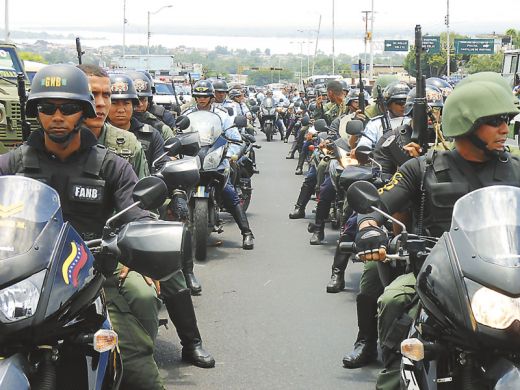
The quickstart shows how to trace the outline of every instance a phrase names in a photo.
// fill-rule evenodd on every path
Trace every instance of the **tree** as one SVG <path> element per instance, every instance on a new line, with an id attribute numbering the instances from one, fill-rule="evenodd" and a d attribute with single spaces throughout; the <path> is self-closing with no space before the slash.
<path id="1" fill-rule="evenodd" d="M 43 63 L 47 63 L 42 55 L 32 52 L 22 51 L 19 53 L 20 58 L 23 60 L 38 62 Z"/>
<path id="2" fill-rule="evenodd" d="M 498 53 L 491 55 L 473 55 L 466 64 L 465 69 L 469 74 L 486 71 L 501 72 L 503 59 L 503 53 Z"/>

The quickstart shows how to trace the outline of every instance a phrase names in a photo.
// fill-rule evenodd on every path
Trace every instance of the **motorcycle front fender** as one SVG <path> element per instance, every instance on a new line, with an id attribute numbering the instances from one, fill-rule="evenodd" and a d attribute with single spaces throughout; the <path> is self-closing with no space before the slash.
<path id="1" fill-rule="evenodd" d="M 486 373 L 486 377 L 491 380 L 494 385 L 493 390 L 505 390 L 520 389 L 520 367 L 512 362 L 504 358 L 501 358 L 496 361 L 487 369 Z"/>
<path id="2" fill-rule="evenodd" d="M 205 186 L 198 186 L 194 192 L 192 196 L 192 198 L 209 198 L 209 192 L 207 191 Z"/>
<path id="3" fill-rule="evenodd" d="M 0 361 L 0 389 L 7 389 L 28 390 L 31 388 L 26 374 L 28 371 L 28 363 L 25 357 L 22 354 L 18 353 L 1 360 Z"/>

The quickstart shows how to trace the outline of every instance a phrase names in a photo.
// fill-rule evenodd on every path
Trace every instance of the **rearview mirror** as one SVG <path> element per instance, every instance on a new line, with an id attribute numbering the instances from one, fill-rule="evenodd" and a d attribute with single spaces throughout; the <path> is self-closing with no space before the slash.
<path id="1" fill-rule="evenodd" d="M 363 132 L 364 127 L 363 122 L 359 120 L 354 119 L 349 121 L 346 125 L 346 130 L 347 134 L 351 135 L 358 136 Z"/>
<path id="2" fill-rule="evenodd" d="M 181 115 L 175 119 L 175 127 L 181 131 L 187 129 L 190 125 L 190 121 L 189 117 L 182 115 Z"/>
<path id="3" fill-rule="evenodd" d="M 237 115 L 234 120 L 234 125 L 238 128 L 243 128 L 247 126 L 247 119 L 245 116 L 241 115 Z"/>
<path id="4" fill-rule="evenodd" d="M 258 111 L 259 113 L 260 107 L 257 105 L 255 105 L 251 107 L 250 110 L 251 111 L 256 114 Z"/>
<path id="5" fill-rule="evenodd" d="M 354 183 L 348 188 L 347 193 L 347 201 L 349 205 L 356 211 L 361 214 L 367 214 L 373 211 L 373 207 L 379 207 L 380 201 L 380 196 L 377 189 L 374 185 L 367 181 L 359 181 Z"/>
<path id="6" fill-rule="evenodd" d="M 177 222 L 155 221 L 138 221 L 127 223 L 118 235 L 117 242 L 117 246 L 120 252 L 119 261 L 133 270 L 143 275 L 148 276 L 155 280 L 165 280 L 176 272 L 181 269 L 184 244 L 187 238 L 186 229 L 183 223 Z"/>
<path id="7" fill-rule="evenodd" d="M 310 122 L 310 117 L 308 115 L 304 115 L 302 118 L 301 122 L 302 126 L 309 126 Z"/>
<path id="8" fill-rule="evenodd" d="M 178 155 L 182 147 L 182 143 L 178 138 L 174 137 L 172 137 L 165 141 L 164 146 L 164 150 L 167 152 L 169 156 L 173 156 Z"/>
<path id="9" fill-rule="evenodd" d="M 359 145 L 355 150 L 355 154 L 356 160 L 357 160 L 362 164 L 367 164 L 369 161 L 369 159 L 372 155 L 372 151 L 369 146 L 363 145 Z"/>
<path id="10" fill-rule="evenodd" d="M 168 195 L 166 184 L 159 178 L 152 176 L 141 178 L 135 185 L 133 192 L 133 198 L 135 202 L 140 202 L 139 206 L 144 209 L 149 210 L 156 209 L 163 205 Z"/>
<path id="11" fill-rule="evenodd" d="M 327 132 L 329 129 L 325 120 L 323 119 L 319 119 L 315 121 L 314 126 L 317 132 Z"/>

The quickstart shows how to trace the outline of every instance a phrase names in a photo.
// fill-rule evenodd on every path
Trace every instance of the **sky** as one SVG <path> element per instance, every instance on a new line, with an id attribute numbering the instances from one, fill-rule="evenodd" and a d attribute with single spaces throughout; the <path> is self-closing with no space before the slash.
<path id="1" fill-rule="evenodd" d="M 148 10 L 152 13 L 170 3 L 172 7 L 151 15 L 151 22 L 154 29 L 164 32 L 182 29 L 194 32 L 219 31 L 219 28 L 232 28 L 239 32 L 250 28 L 261 29 L 267 36 L 281 29 L 298 35 L 297 30 L 317 30 L 320 13 L 322 17 L 322 32 L 332 27 L 332 0 L 226 0 L 222 1 L 206 0 L 181 1 L 177 0 L 126 0 L 127 31 L 134 32 L 146 31 Z M 41 29 L 45 31 L 69 29 L 107 31 L 122 31 L 123 11 L 124 0 L 85 0 L 81 1 L 61 0 L 1 0 L 0 24 L 3 28 L 5 13 L 4 1 L 9 3 L 9 30 Z M 520 29 L 520 0 L 496 0 L 489 2 L 470 0 L 450 0 L 450 30 L 464 34 L 502 32 L 509 27 Z M 447 0 L 373 0 L 375 14 L 374 32 L 413 30 L 416 24 L 421 24 L 423 32 L 438 33 L 445 30 L 444 20 L 447 4 Z M 363 33 L 365 27 L 361 12 L 371 9 L 372 0 L 335 0 L 335 29 L 338 34 L 344 31 Z"/>

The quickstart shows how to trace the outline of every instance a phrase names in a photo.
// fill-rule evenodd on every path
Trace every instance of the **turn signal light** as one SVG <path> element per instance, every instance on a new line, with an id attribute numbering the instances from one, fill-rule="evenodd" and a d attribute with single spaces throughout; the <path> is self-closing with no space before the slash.
<path id="1" fill-rule="evenodd" d="M 100 329 L 94 334 L 93 339 L 93 349 L 100 353 L 112 350 L 117 346 L 118 340 L 118 336 L 116 332 L 112 330 L 108 329 Z"/>
<path id="2" fill-rule="evenodd" d="M 401 346 L 401 354 L 411 360 L 415 361 L 419 361 L 423 360 L 425 356 L 425 352 L 424 345 L 421 341 L 415 338 L 409 338 L 402 341 Z"/>

